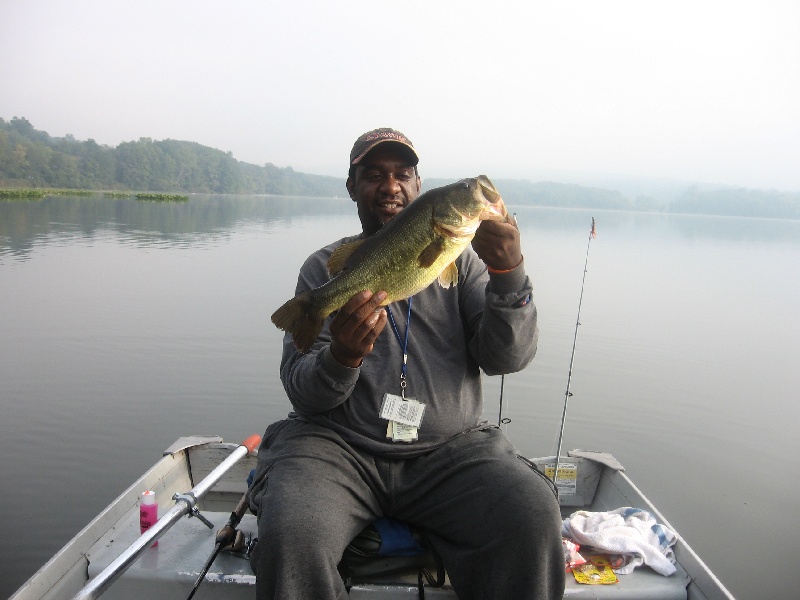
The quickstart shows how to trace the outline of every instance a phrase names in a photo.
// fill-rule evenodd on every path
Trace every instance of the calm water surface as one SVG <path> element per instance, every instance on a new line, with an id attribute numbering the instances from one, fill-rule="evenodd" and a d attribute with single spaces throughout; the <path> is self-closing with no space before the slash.
<path id="1" fill-rule="evenodd" d="M 159 204 L 103 198 L 49 198 L 39 202 L 0 202 L 0 450 L 1 509 L 11 538 L 0 550 L 0 598 L 8 596 L 181 435 L 207 432 L 237 442 L 287 414 L 289 407 L 278 378 L 280 334 L 270 323 L 271 312 L 292 295 L 299 266 L 310 251 L 359 229 L 353 204 L 345 199 L 194 196 L 187 204 Z M 800 513 L 800 443 L 797 438 L 800 340 L 799 292 L 800 222 L 527 208 L 517 207 L 525 255 L 540 312 L 541 339 L 538 356 L 525 372 L 505 378 L 506 429 L 522 453 L 537 457 L 555 452 L 592 215 L 597 218 L 598 238 L 591 242 L 564 447 L 608 450 L 738 598 L 797 598 L 794 574 L 800 543 L 793 521 Z M 497 420 L 500 378 L 486 378 L 486 418 Z"/>

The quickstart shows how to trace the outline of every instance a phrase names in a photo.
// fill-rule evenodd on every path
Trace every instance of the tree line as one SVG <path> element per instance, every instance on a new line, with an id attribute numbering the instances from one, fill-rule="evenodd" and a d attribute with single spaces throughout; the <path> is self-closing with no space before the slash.
<path id="1" fill-rule="evenodd" d="M 343 194 L 344 179 L 295 172 L 291 167 L 278 167 L 270 163 L 260 166 L 236 160 L 230 152 L 225 152 L 196 143 L 169 139 L 158 141 L 147 138 L 121 143 L 115 148 L 98 144 L 92 138 L 82 142 L 69 135 L 62 138 L 52 137 L 45 132 L 36 130 L 27 119 L 15 117 L 8 122 L 0 118 L 0 186 L 21 187 L 49 187 L 73 189 L 242 194 L 266 194 L 304 196 L 333 196 Z"/>
<path id="2" fill-rule="evenodd" d="M 630 210 L 635 207 L 628 198 L 618 191 L 586 186 L 545 181 L 535 183 L 528 180 L 516 179 L 492 179 L 507 204 L 547 206 L 570 208 L 590 208 L 616 210 Z M 454 182 L 453 180 L 437 179 L 424 179 L 424 190 Z"/>
<path id="3" fill-rule="evenodd" d="M 293 196 L 321 196 L 328 197 L 344 195 L 344 179 L 296 172 L 290 167 L 278 167 L 269 162 L 261 166 L 236 160 L 231 153 L 186 141 L 141 139 L 122 143 L 115 148 L 98 144 L 92 138 L 82 142 L 69 135 L 59 139 L 37 129 L 25 118 L 14 117 L 9 121 L 0 118 L 0 187 L 49 187 L 75 189 L 234 194 L 267 194 Z M 697 186 L 688 186 L 682 193 L 667 201 L 641 195 L 632 199 L 615 190 L 545 181 L 540 182 L 518 179 L 504 179 L 494 181 L 508 204 L 581 208 L 800 219 L 800 192 L 738 188 L 701 189 Z M 441 179 L 426 179 L 424 190 L 453 181 Z"/>

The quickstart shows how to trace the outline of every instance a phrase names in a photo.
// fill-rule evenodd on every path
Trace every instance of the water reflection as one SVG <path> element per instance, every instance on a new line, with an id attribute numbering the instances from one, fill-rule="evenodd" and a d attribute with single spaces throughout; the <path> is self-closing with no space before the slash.
<path id="1" fill-rule="evenodd" d="M 356 226 L 354 207 L 348 199 L 340 198 L 276 197 L 216 195 L 192 195 L 188 203 L 144 203 L 131 198 L 81 197 L 47 197 L 39 201 L 0 201 L 0 256 L 9 255 L 19 260 L 26 260 L 33 249 L 44 239 L 49 242 L 102 239 L 110 232 L 122 243 L 134 245 L 187 247 L 215 243 L 244 223 L 256 224 L 267 229 L 284 228 L 299 220 L 337 215 L 353 215 Z M 517 214 L 521 228 L 542 229 L 552 232 L 572 232 L 588 225 L 590 216 L 597 216 L 600 235 L 635 232 L 643 237 L 668 236 L 687 240 L 706 239 L 737 241 L 779 242 L 796 240 L 800 234 L 800 221 L 788 220 L 646 213 L 573 209 L 556 209 L 510 205 L 509 209 Z"/>
<path id="2" fill-rule="evenodd" d="M 244 223 L 254 223 L 271 228 L 289 226 L 296 220 L 311 216 L 353 214 L 353 204 L 348 200 L 333 198 L 282 197 L 214 195 L 192 195 L 189 202 L 181 203 L 141 202 L 131 198 L 81 197 L 47 197 L 39 201 L 0 201 L 0 256 L 8 254 L 24 261 L 41 241 L 72 240 L 89 240 L 106 237 L 109 230 L 120 242 L 135 245 L 156 245 L 186 247 L 212 243 L 218 238 L 224 239 L 232 231 Z"/>

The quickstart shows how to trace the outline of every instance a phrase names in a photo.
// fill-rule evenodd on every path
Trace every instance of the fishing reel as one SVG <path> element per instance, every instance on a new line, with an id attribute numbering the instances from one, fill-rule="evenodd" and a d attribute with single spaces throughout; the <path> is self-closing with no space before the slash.
<path id="1" fill-rule="evenodd" d="M 259 539 L 249 532 L 245 533 L 237 529 L 235 532 L 235 536 L 232 542 L 222 547 L 220 552 L 242 559 L 249 560 L 251 553 Z M 218 537 L 222 532 L 222 529 L 217 533 Z"/>

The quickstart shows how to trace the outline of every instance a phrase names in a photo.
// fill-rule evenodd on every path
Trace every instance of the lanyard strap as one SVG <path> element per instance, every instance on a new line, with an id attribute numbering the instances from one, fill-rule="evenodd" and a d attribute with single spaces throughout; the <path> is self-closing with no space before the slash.
<path id="1" fill-rule="evenodd" d="M 401 338 L 400 332 L 389 306 L 386 307 L 391 326 L 396 338 L 401 347 L 403 355 L 403 362 L 401 372 L 401 395 L 404 396 L 406 385 L 407 362 L 408 354 L 408 340 L 412 310 L 412 298 L 408 298 L 408 308 L 406 328 L 404 337 Z"/>

